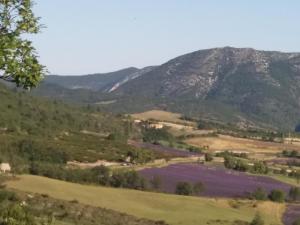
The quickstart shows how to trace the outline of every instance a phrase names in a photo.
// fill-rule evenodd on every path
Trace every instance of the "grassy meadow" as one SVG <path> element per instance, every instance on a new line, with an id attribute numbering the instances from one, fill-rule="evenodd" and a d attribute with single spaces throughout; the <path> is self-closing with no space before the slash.
<path id="1" fill-rule="evenodd" d="M 296 181 L 298 180 L 297 179 L 283 175 L 277 174 L 267 174 L 269 175 L 265 175 L 267 176 L 282 182 L 295 186 L 300 187 L 300 183 Z"/>
<path id="2" fill-rule="evenodd" d="M 251 221 L 256 212 L 260 212 L 264 218 L 266 224 L 281 224 L 281 217 L 285 209 L 285 205 L 268 202 L 241 201 L 225 199 L 214 199 L 194 197 L 171 195 L 166 194 L 145 192 L 133 190 L 108 188 L 104 187 L 75 184 L 42 177 L 27 175 L 21 175 L 18 179 L 7 183 L 7 188 L 33 193 L 46 194 L 54 198 L 70 201 L 75 199 L 81 203 L 104 208 L 111 209 L 139 217 L 155 220 L 163 220 L 171 225 L 186 225 L 211 224 L 231 224 L 236 220 Z"/>
<path id="3" fill-rule="evenodd" d="M 249 152 L 251 157 L 252 156 L 261 160 L 276 156 L 276 154 L 281 152 L 286 149 L 291 149 L 300 150 L 299 146 L 288 144 L 261 141 L 259 140 L 253 140 L 244 138 L 240 138 L 224 135 L 219 135 L 216 137 L 195 137 L 185 140 L 186 143 L 192 145 L 200 147 L 203 146 L 209 146 L 210 151 L 222 151 L 226 150 L 241 151 Z"/>

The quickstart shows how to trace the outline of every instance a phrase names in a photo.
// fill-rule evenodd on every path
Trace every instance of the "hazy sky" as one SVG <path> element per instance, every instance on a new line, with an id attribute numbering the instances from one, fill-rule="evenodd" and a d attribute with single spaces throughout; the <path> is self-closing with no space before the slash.
<path id="1" fill-rule="evenodd" d="M 300 0 L 294 0 L 105 0 L 35 0 L 36 4 L 34 8 L 36 14 L 42 18 L 41 22 L 48 27 L 34 38 L 34 43 L 41 57 L 41 61 L 51 73 L 60 74 L 82 74 L 112 71 L 131 66 L 140 67 L 162 64 L 168 60 L 182 54 L 201 49 L 226 46 L 243 47 L 250 47 L 267 50 L 294 51 L 300 51 Z"/>

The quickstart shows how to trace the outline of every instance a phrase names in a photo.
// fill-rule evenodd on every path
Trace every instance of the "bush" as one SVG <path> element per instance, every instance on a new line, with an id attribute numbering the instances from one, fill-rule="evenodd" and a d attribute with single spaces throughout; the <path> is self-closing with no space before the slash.
<path id="1" fill-rule="evenodd" d="M 176 189 L 175 193 L 179 195 L 186 195 L 188 196 L 193 194 L 193 188 L 191 184 L 187 182 L 180 182 L 176 185 Z"/>
<path id="2" fill-rule="evenodd" d="M 166 141 L 170 143 L 174 141 L 174 138 L 172 134 L 167 131 L 167 129 L 163 128 L 164 129 L 147 128 L 143 130 L 143 140 L 144 142 L 157 143 L 160 141 Z"/>
<path id="3" fill-rule="evenodd" d="M 147 184 L 144 178 L 139 175 L 136 171 L 132 170 L 133 171 L 118 171 L 113 173 L 110 180 L 110 185 L 114 187 L 118 187 L 134 189 L 143 190 L 147 188 Z"/>
<path id="4" fill-rule="evenodd" d="M 264 225 L 264 221 L 261 216 L 260 214 L 256 214 L 254 218 L 251 222 L 250 225 Z"/>
<path id="5" fill-rule="evenodd" d="M 199 181 L 200 182 L 195 183 L 193 186 L 193 192 L 196 196 L 197 195 L 203 192 L 204 191 L 204 187 L 203 183 Z"/>
<path id="6" fill-rule="evenodd" d="M 300 188 L 296 187 L 291 187 L 291 188 L 289 192 L 289 196 L 292 201 L 296 201 L 300 199 Z"/>
<path id="7" fill-rule="evenodd" d="M 255 160 L 254 165 L 251 169 L 252 174 L 253 173 L 262 174 L 267 174 L 269 171 L 269 169 L 266 164 L 260 161 L 256 161 Z"/>
<path id="8" fill-rule="evenodd" d="M 285 150 L 283 150 L 282 153 L 283 156 L 286 157 L 295 158 L 300 157 L 300 155 L 298 151 L 294 150 L 289 150 L 291 151 Z"/>
<path id="9" fill-rule="evenodd" d="M 285 200 L 285 193 L 281 190 L 276 189 L 272 190 L 269 196 L 270 200 L 274 201 L 275 202 L 284 202 Z"/>
<path id="10" fill-rule="evenodd" d="M 17 205 L 11 205 L 0 211 L 0 224 L 3 225 L 23 224 L 24 225 L 35 225 L 39 224 L 35 221 L 35 219 L 28 211 L 21 207 Z"/>
<path id="11" fill-rule="evenodd" d="M 213 157 L 211 153 L 205 153 L 205 161 L 208 162 L 212 161 L 213 159 Z"/>
<path id="12" fill-rule="evenodd" d="M 239 159 L 235 159 L 234 157 L 227 155 L 224 158 L 224 166 L 229 169 L 233 169 L 235 170 L 244 172 L 248 170 L 249 168 L 247 164 L 243 161 Z"/>
<path id="13" fill-rule="evenodd" d="M 96 178 L 96 180 L 98 184 L 106 186 L 109 185 L 110 177 L 110 169 L 102 165 L 103 166 L 98 166 L 91 169 L 92 173 L 94 173 L 94 175 Z"/>
<path id="14" fill-rule="evenodd" d="M 13 192 L 8 191 L 4 190 L 0 190 L 0 203 L 7 200 L 12 201 L 16 201 L 18 200 L 16 194 Z"/>
<path id="15" fill-rule="evenodd" d="M 252 193 L 252 197 L 257 200 L 266 200 L 267 198 L 267 193 L 263 189 L 259 187 L 260 188 L 258 188 Z"/>

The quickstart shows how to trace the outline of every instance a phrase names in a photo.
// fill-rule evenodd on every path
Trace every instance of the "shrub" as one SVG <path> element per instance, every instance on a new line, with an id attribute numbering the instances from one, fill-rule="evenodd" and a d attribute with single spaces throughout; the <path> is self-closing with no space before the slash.
<path id="1" fill-rule="evenodd" d="M 17 201 L 17 197 L 15 193 L 13 192 L 8 191 L 4 190 L 0 190 L 0 203 L 7 200 L 12 201 Z"/>
<path id="2" fill-rule="evenodd" d="M 264 221 L 261 216 L 260 214 L 256 214 L 254 218 L 251 222 L 250 225 L 264 225 Z"/>
<path id="3" fill-rule="evenodd" d="M 235 159 L 234 157 L 227 155 L 224 158 L 224 166 L 229 169 L 233 169 L 235 170 L 244 172 L 248 170 L 249 168 L 247 164 L 242 160 L 238 159 Z"/>
<path id="4" fill-rule="evenodd" d="M 110 185 L 114 187 L 120 187 L 134 189 L 143 190 L 147 188 L 147 184 L 144 178 L 139 175 L 136 171 L 132 170 L 133 171 L 118 171 L 113 173 L 110 180 Z"/>
<path id="5" fill-rule="evenodd" d="M 146 142 L 156 143 L 160 141 L 165 141 L 170 142 L 170 143 L 174 141 L 174 138 L 172 134 L 168 132 L 168 130 L 164 128 L 163 129 L 147 128 L 143 130 L 143 141 Z"/>
<path id="6" fill-rule="evenodd" d="M 300 188 L 296 187 L 291 187 L 291 188 L 289 192 L 289 196 L 292 201 L 296 201 L 300 199 Z"/>
<path id="7" fill-rule="evenodd" d="M 204 191 L 204 187 L 203 183 L 199 181 L 200 182 L 195 183 L 193 186 L 193 192 L 196 196 L 197 195 L 203 192 Z"/>
<path id="8" fill-rule="evenodd" d="M 213 157 L 211 153 L 205 153 L 205 161 L 208 162 L 212 161 L 213 159 Z"/>
<path id="9" fill-rule="evenodd" d="M 178 184 L 177 182 L 176 189 L 175 193 L 179 195 L 192 195 L 193 193 L 193 188 L 191 184 L 187 182 L 179 182 Z"/>
<path id="10" fill-rule="evenodd" d="M 110 169 L 102 165 L 103 166 L 98 166 L 91 169 L 92 173 L 94 173 L 94 175 L 96 178 L 97 183 L 101 184 L 99 185 L 105 185 L 103 186 L 109 185 L 110 175 Z"/>
<path id="11" fill-rule="evenodd" d="M 285 200 L 285 193 L 281 190 L 276 189 L 272 190 L 269 196 L 270 200 L 274 201 L 275 202 L 284 202 Z"/>
<path id="12" fill-rule="evenodd" d="M 256 161 L 255 160 L 254 165 L 251 169 L 252 174 L 253 173 L 262 174 L 267 174 L 269 171 L 269 169 L 265 163 L 260 161 Z"/>
<path id="13" fill-rule="evenodd" d="M 38 223 L 36 222 L 34 217 L 26 210 L 20 206 L 18 205 L 11 205 L 0 211 L 0 224 L 3 225 L 23 224 L 26 225 L 37 225 Z"/>
<path id="14" fill-rule="evenodd" d="M 259 187 L 260 188 L 258 188 L 252 193 L 252 197 L 257 200 L 266 200 L 267 198 L 267 193 L 263 189 Z"/>
<path id="15" fill-rule="evenodd" d="M 235 167 L 236 161 L 233 157 L 229 156 L 225 156 L 224 159 L 224 166 L 229 169 L 234 169 Z"/>

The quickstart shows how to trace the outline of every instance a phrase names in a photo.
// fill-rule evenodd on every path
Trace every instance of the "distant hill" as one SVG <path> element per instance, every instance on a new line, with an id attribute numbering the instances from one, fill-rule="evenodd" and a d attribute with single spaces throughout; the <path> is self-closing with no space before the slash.
<path id="1" fill-rule="evenodd" d="M 48 100 L 32 96 L 26 91 L 8 88 L 0 83 L 0 130 L 5 131 L 8 133 L 16 133 L 20 135 L 25 135 L 46 137 L 59 135 L 62 132 L 78 132 L 85 129 L 88 130 L 102 132 L 112 132 L 117 129 L 120 129 L 123 125 L 121 119 L 113 117 L 114 116 L 89 110 L 87 108 L 71 106 L 59 101 Z"/>
<path id="2" fill-rule="evenodd" d="M 71 86 L 65 85 L 61 81 L 54 84 L 63 86 L 65 95 L 54 95 L 53 97 L 70 100 L 74 102 L 101 104 L 101 101 L 113 100 L 111 104 L 104 105 L 107 110 L 118 112 L 137 112 L 157 108 L 182 113 L 189 116 L 198 117 L 245 125 L 255 123 L 263 126 L 276 128 L 293 129 L 300 120 L 300 53 L 286 53 L 270 51 L 260 51 L 249 48 L 236 48 L 226 47 L 198 51 L 175 58 L 160 66 L 154 67 L 124 82 L 117 81 L 112 85 L 104 85 L 97 89 L 93 85 L 87 86 L 84 82 L 80 84 L 84 90 L 74 92 L 74 87 L 78 87 L 81 79 L 85 80 L 86 76 L 65 78 L 69 80 L 75 80 Z M 110 73 L 109 77 L 115 80 L 116 75 Z M 136 73 L 137 69 L 130 69 L 131 72 Z M 44 84 L 50 84 L 48 77 Z"/>
<path id="3" fill-rule="evenodd" d="M 44 174 L 49 174 L 58 168 L 66 166 L 68 161 L 87 162 L 95 162 L 98 160 L 104 160 L 118 162 L 124 162 L 130 154 L 131 159 L 138 163 L 147 162 L 161 155 L 153 153 L 149 150 L 141 149 L 131 146 L 127 143 L 127 139 L 133 136 L 140 136 L 139 130 L 132 126 L 131 122 L 123 116 L 116 116 L 109 113 L 100 112 L 98 107 L 84 107 L 72 106 L 56 100 L 48 100 L 44 98 L 29 95 L 28 91 L 13 89 L 6 87 L 0 82 L 0 162 L 9 162 L 15 172 L 26 173 L 36 173 L 38 171 Z M 135 154 L 138 150 L 139 154 Z"/>
<path id="4" fill-rule="evenodd" d="M 76 90 L 77 89 L 86 89 L 94 91 L 112 92 L 125 83 L 142 75 L 146 73 L 151 71 L 154 67 L 149 67 L 141 69 L 136 68 L 132 67 L 128 68 L 114 72 L 101 74 L 94 74 L 78 76 L 60 76 L 54 75 L 46 76 L 44 81 L 45 83 L 58 85 L 64 88 Z"/>

